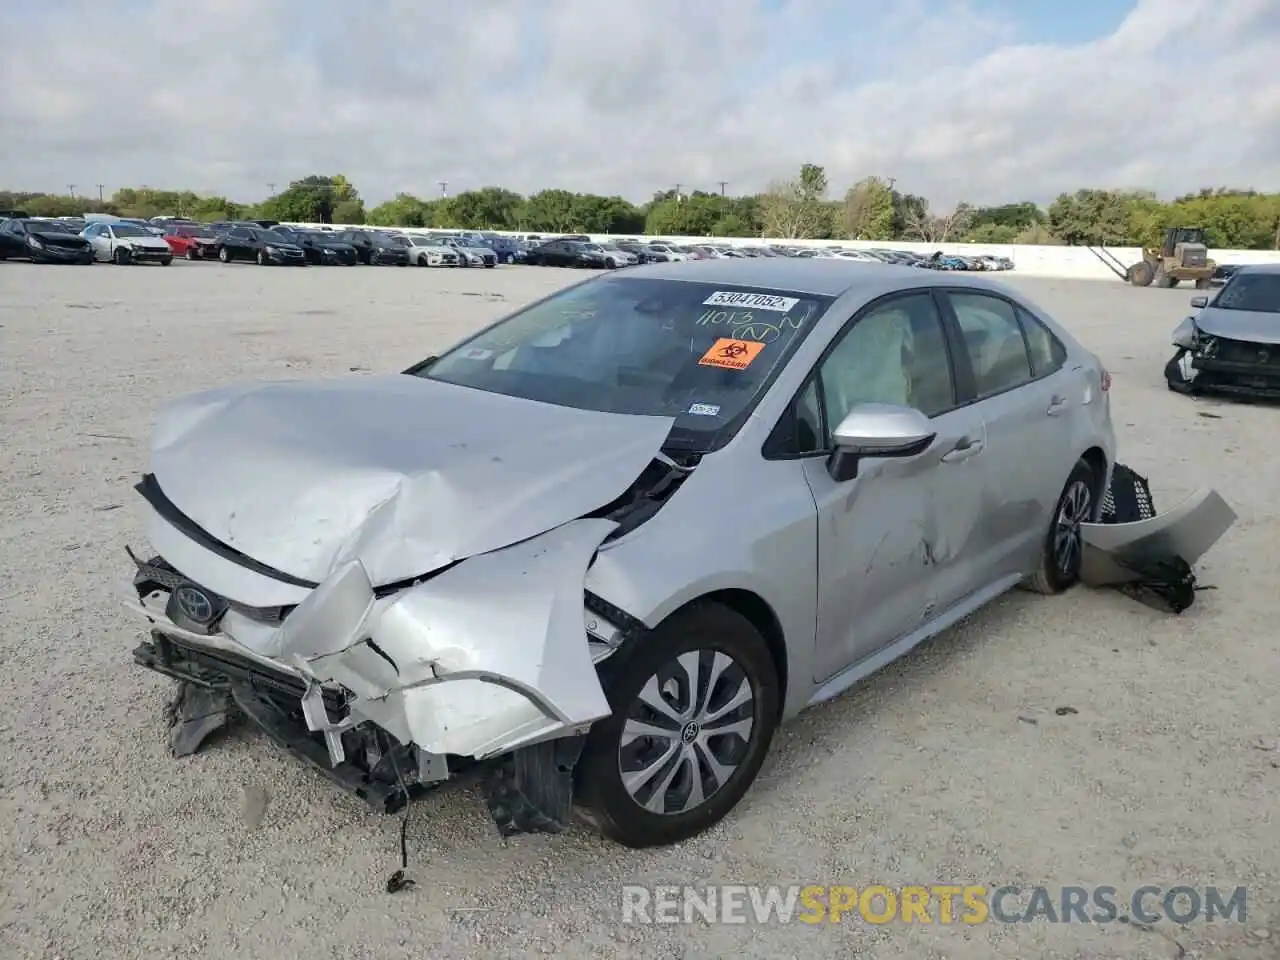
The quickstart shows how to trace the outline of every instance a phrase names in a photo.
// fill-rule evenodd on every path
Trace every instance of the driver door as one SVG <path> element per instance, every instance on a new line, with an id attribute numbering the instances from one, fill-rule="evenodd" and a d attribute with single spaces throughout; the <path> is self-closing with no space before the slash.
<path id="1" fill-rule="evenodd" d="M 892 296 L 875 303 L 846 327 L 817 368 L 815 381 L 800 399 L 817 425 L 822 454 L 804 459 L 804 470 L 818 513 L 818 569 L 816 682 L 822 683 L 915 630 L 977 588 L 973 566 L 964 562 L 980 545 L 983 475 L 978 462 L 986 445 L 983 418 L 970 406 L 958 406 L 953 369 L 940 312 L 932 295 L 925 291 Z M 929 416 L 937 437 L 925 451 L 912 457 L 863 458 L 856 478 L 838 483 L 826 468 L 832 432 L 850 410 L 863 403 L 884 403 L 914 407 Z"/>

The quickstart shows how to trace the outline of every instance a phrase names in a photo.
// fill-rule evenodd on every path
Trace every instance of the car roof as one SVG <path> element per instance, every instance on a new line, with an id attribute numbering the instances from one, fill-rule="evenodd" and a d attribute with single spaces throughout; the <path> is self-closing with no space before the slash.
<path id="1" fill-rule="evenodd" d="M 925 286 L 972 286 L 1004 293 L 1011 293 L 999 284 L 985 278 L 959 276 L 954 272 L 937 272 L 911 267 L 834 258 L 829 259 L 784 257 L 763 259 L 713 259 L 668 263 L 649 264 L 628 269 L 627 275 L 707 283 L 712 283 L 804 293 L 835 298 L 856 290 L 869 298 L 901 289 Z"/>

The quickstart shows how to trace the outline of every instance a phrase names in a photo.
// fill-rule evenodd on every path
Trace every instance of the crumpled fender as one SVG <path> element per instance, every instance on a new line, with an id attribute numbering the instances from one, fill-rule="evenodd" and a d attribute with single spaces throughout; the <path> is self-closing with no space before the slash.
<path id="1" fill-rule="evenodd" d="M 1235 522 L 1237 515 L 1215 490 L 1202 487 L 1170 511 L 1140 521 L 1116 524 L 1090 523 L 1080 525 L 1084 546 L 1080 579 L 1093 586 L 1110 586 L 1137 581 L 1141 576 L 1134 569 L 1177 555 L 1188 564 L 1194 564 L 1216 543 Z"/>
<path id="2" fill-rule="evenodd" d="M 584 624 L 583 593 L 586 572 L 600 544 L 618 525 L 610 520 L 578 519 L 509 547 L 469 558 L 422 583 L 378 600 L 366 571 L 358 559 L 345 564 L 303 600 L 281 626 L 278 656 L 318 683 L 340 682 L 356 695 L 349 707 L 352 718 L 371 720 L 406 744 L 411 742 L 432 753 L 483 757 L 541 740 L 581 732 L 611 711 L 597 677 Z M 324 731 L 328 719 L 309 715 L 311 729 Z M 338 737 L 328 736 L 332 756 Z M 341 761 L 340 741 L 334 759 Z"/>
<path id="3" fill-rule="evenodd" d="M 1174 330 L 1171 337 L 1171 341 L 1173 345 L 1189 350 L 1193 348 L 1194 340 L 1197 334 L 1197 330 L 1194 317 L 1188 316 L 1181 321 Z"/>

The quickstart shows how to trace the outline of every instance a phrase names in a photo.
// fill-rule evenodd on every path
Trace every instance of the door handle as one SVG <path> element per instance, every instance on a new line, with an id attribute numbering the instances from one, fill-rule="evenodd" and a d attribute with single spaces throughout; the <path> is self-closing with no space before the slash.
<path id="1" fill-rule="evenodd" d="M 979 453 L 984 447 L 984 442 L 981 438 L 971 437 L 964 437 L 955 444 L 952 449 L 941 457 L 941 462 L 953 463 L 965 460 Z"/>
<path id="2" fill-rule="evenodd" d="M 1060 395 L 1054 395 L 1051 399 L 1046 411 L 1046 414 L 1050 416 L 1058 416 L 1068 404 L 1067 397 Z"/>

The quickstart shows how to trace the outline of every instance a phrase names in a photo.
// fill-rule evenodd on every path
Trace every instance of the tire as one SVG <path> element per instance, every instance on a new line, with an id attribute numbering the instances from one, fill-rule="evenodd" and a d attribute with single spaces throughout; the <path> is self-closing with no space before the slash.
<path id="1" fill-rule="evenodd" d="M 226 264 L 231 263 L 231 255 L 225 246 L 219 248 L 218 258 L 221 263 Z"/>
<path id="2" fill-rule="evenodd" d="M 1047 595 L 1060 594 L 1076 584 L 1079 578 L 1083 546 L 1083 541 L 1079 526 L 1080 522 L 1091 522 L 1099 495 L 1100 480 L 1086 461 L 1080 459 L 1072 469 L 1054 510 L 1035 573 L 1025 584 L 1031 591 Z"/>
<path id="3" fill-rule="evenodd" d="M 1166 289 L 1170 288 L 1174 285 L 1174 281 L 1165 272 L 1163 266 L 1156 268 L 1154 276 L 1154 285 L 1158 288 Z"/>
<path id="4" fill-rule="evenodd" d="M 1145 261 L 1142 261 L 1128 268 L 1128 278 L 1131 285 L 1144 287 L 1150 285 L 1154 276 L 1154 269 L 1151 264 Z"/>
<path id="5" fill-rule="evenodd" d="M 112 254 L 112 263 L 122 266 L 130 264 L 131 260 L 131 256 L 128 250 L 122 247 L 116 247 Z"/>
<path id="6" fill-rule="evenodd" d="M 420 267 L 428 267 L 429 265 L 427 256 L 425 254 L 419 256 L 417 260 L 417 265 Z"/>
<path id="7" fill-rule="evenodd" d="M 578 815 L 606 837 L 631 848 L 662 846 L 686 840 L 710 828 L 733 809 L 752 785 L 766 756 L 779 719 L 781 692 L 776 667 L 764 638 L 744 616 L 720 604 L 700 601 L 678 612 L 653 631 L 602 664 L 601 679 L 613 713 L 591 728 L 575 773 L 575 802 Z M 649 717 L 648 729 L 655 729 L 664 714 L 643 704 L 657 703 L 668 719 L 661 727 L 670 731 L 670 737 L 633 736 L 624 744 L 624 728 L 641 716 Z M 697 707 L 699 680 L 710 676 L 713 665 L 722 668 L 701 709 Z M 705 797 L 700 803 L 668 812 L 667 807 L 690 803 L 694 769 L 704 772 L 697 782 Z M 721 784 L 710 771 L 707 757 L 732 770 Z M 705 733 L 711 721 L 716 729 L 740 728 L 729 734 Z M 634 768 L 630 790 L 624 781 L 623 767 Z M 724 710 L 745 691 L 750 695 L 733 710 Z M 657 782 L 666 782 L 662 794 L 653 789 Z M 691 660 L 699 676 L 689 677 Z M 650 777 L 640 778 L 647 762 Z"/>
<path id="8" fill-rule="evenodd" d="M 613 258 L 609 258 L 606 262 L 607 267 L 610 269 L 617 269 L 618 265 L 617 261 Z"/>
<path id="9" fill-rule="evenodd" d="M 185 252 L 185 259 L 192 261 L 196 260 L 197 256 L 194 247 L 189 246 Z"/>
<path id="10" fill-rule="evenodd" d="M 258 250 L 256 254 L 256 261 L 259 266 L 268 266 L 269 264 L 268 258 L 263 250 Z"/>
<path id="11" fill-rule="evenodd" d="M 171 265 L 173 259 L 172 257 L 168 257 L 160 260 L 160 265 L 166 267 Z"/>

